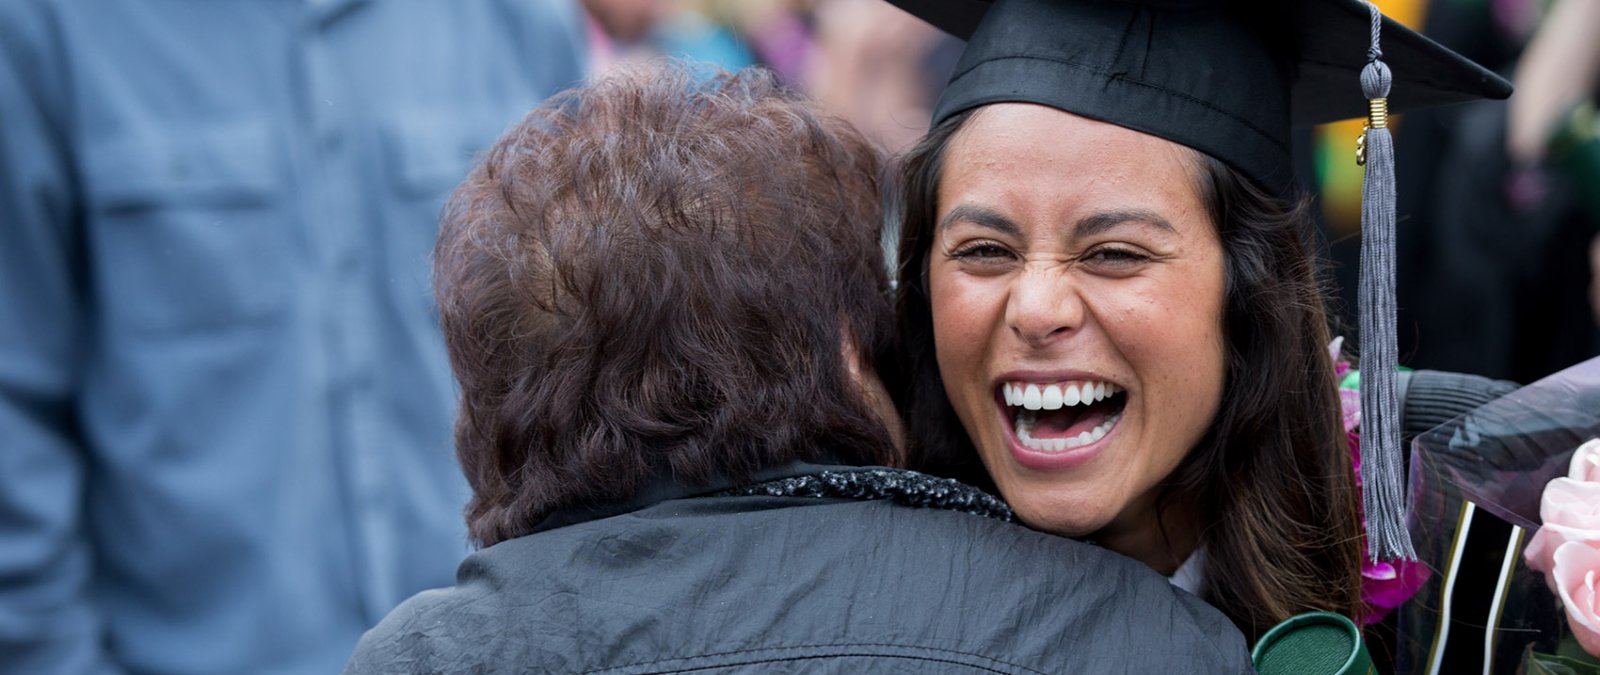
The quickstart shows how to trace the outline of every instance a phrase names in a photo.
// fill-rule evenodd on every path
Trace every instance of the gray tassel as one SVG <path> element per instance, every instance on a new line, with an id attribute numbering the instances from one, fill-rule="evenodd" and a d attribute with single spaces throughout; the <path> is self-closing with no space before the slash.
<path id="1" fill-rule="evenodd" d="M 1367 64 L 1360 75 L 1362 89 L 1370 104 L 1368 126 L 1358 147 L 1358 160 L 1365 163 L 1361 248 L 1359 324 L 1361 347 L 1361 454 L 1364 504 L 1369 557 L 1374 561 L 1417 558 L 1405 521 L 1405 496 L 1402 482 L 1404 450 L 1401 444 L 1396 373 L 1398 367 L 1395 288 L 1395 251 L 1396 199 L 1392 138 L 1387 125 L 1387 103 L 1392 77 L 1379 48 L 1381 12 L 1367 2 L 1372 19 L 1371 40 Z"/>

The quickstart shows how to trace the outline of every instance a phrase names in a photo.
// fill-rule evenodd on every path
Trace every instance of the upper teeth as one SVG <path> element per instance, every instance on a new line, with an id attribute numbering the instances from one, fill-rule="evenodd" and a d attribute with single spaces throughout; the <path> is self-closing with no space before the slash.
<path id="1" fill-rule="evenodd" d="M 1029 410 L 1055 410 L 1065 407 L 1091 404 L 1123 391 L 1119 386 L 1108 382 L 1082 382 L 1047 384 L 1042 386 L 1036 383 L 1010 382 L 1003 384 L 1004 400 L 1008 406 L 1019 406 Z"/>

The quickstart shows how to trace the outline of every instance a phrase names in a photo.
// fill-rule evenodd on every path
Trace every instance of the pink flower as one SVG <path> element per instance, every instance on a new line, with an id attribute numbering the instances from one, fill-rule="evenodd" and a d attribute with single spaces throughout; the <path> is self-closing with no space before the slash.
<path id="1" fill-rule="evenodd" d="M 1600 438 L 1595 438 L 1585 443 L 1576 450 L 1571 460 L 1568 477 L 1575 480 L 1587 482 L 1600 482 Z"/>
<path id="2" fill-rule="evenodd" d="M 1345 432 L 1351 432 L 1360 426 L 1360 394 L 1359 390 L 1342 388 L 1338 390 L 1340 397 L 1342 417 Z"/>
<path id="3" fill-rule="evenodd" d="M 1406 603 L 1430 578 L 1430 570 L 1419 561 L 1398 560 L 1386 562 L 1364 562 L 1362 569 L 1362 598 L 1368 607 L 1360 622 L 1365 625 L 1380 621 L 1394 609 Z"/>
<path id="4" fill-rule="evenodd" d="M 1591 655 L 1600 657 L 1600 598 L 1596 597 L 1600 574 L 1600 438 L 1582 444 L 1573 454 L 1567 477 L 1554 479 L 1546 487 L 1541 499 L 1541 526 L 1523 553 L 1529 567 L 1544 574 L 1547 585 L 1558 595 L 1567 615 L 1568 624 L 1580 646 Z"/>
<path id="5" fill-rule="evenodd" d="M 1592 656 L 1600 657 L 1600 595 L 1596 595 L 1600 587 L 1600 545 L 1588 542 L 1571 541 L 1560 546 L 1553 555 L 1554 571 L 1548 576 L 1554 579 L 1558 594 L 1565 609 L 1569 626 L 1581 647 Z"/>
<path id="6" fill-rule="evenodd" d="M 1600 482 L 1585 482 L 1567 478 L 1556 478 L 1547 485 L 1542 496 L 1540 513 L 1542 524 L 1524 551 L 1524 557 L 1530 569 L 1545 573 L 1547 583 L 1555 591 L 1555 579 L 1552 573 L 1554 553 L 1564 544 L 1570 542 L 1586 542 L 1592 546 L 1600 546 Z"/>
<path id="7" fill-rule="evenodd" d="M 1336 382 L 1344 377 L 1352 368 L 1350 362 L 1342 358 L 1342 346 L 1344 338 L 1340 336 L 1333 339 L 1328 346 L 1329 355 L 1335 366 L 1335 376 Z"/>

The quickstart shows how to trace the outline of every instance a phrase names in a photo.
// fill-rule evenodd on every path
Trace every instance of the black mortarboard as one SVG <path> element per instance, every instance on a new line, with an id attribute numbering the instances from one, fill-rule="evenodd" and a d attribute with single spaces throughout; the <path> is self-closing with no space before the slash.
<path id="1" fill-rule="evenodd" d="M 1369 105 L 1359 86 L 1359 75 L 1369 61 L 1370 15 L 1360 0 L 1276 0 L 1269 2 L 1202 0 L 1129 1 L 1100 0 L 890 0 L 952 35 L 970 41 L 935 111 L 934 125 L 973 106 L 1005 101 L 1038 103 L 1167 138 L 1217 157 L 1281 195 L 1291 183 L 1290 126 L 1366 116 Z M 1389 112 L 1510 95 L 1507 81 L 1391 20 L 1383 19 L 1382 56 L 1395 74 Z"/>
<path id="2" fill-rule="evenodd" d="M 1394 334 L 1393 263 L 1394 192 L 1391 139 L 1386 126 L 1388 113 L 1485 98 L 1507 98 L 1512 88 L 1504 79 L 1383 16 L 1371 4 L 1358 0 L 889 0 L 895 4 L 969 43 L 934 111 L 934 126 L 977 106 L 1002 102 L 1037 103 L 1165 138 L 1220 159 L 1277 195 L 1288 195 L 1293 184 L 1290 127 L 1365 116 L 1371 128 L 1364 136 L 1367 170 L 1364 200 L 1360 312 L 1362 348 L 1362 467 L 1370 553 L 1375 558 L 1414 557 L 1404 526 Z"/>

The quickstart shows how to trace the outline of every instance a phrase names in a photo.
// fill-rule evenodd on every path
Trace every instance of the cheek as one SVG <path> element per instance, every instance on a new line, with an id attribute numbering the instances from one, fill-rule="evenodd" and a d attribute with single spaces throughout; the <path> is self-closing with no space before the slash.
<path id="1" fill-rule="evenodd" d="M 1159 372 L 1180 382 L 1212 382 L 1221 373 L 1224 345 L 1222 322 L 1223 302 L 1221 285 L 1196 284 L 1182 286 L 1153 305 L 1141 335 L 1146 359 L 1167 365 Z M 1187 364 L 1186 368 L 1169 368 L 1176 363 Z"/>
<path id="2" fill-rule="evenodd" d="M 929 274 L 928 283 L 930 307 L 936 345 L 942 371 L 944 365 L 963 365 L 953 358 L 958 354 L 971 355 L 981 344 L 979 340 L 988 327 L 981 308 L 987 302 L 981 289 L 970 283 L 963 283 L 957 275 L 947 272 L 935 263 Z"/>
<path id="3" fill-rule="evenodd" d="M 1222 266 L 1219 257 L 1213 264 L 1201 265 L 1156 280 L 1137 294 L 1124 297 L 1119 306 L 1103 309 L 1111 318 L 1106 323 L 1107 331 L 1143 386 L 1146 414 L 1151 417 L 1152 448 L 1163 448 L 1161 464 L 1174 464 L 1199 440 L 1220 407 L 1225 367 L 1225 344 L 1222 325 L 1224 295 Z"/>
<path id="4" fill-rule="evenodd" d="M 1162 352 L 1170 357 L 1161 366 L 1161 375 L 1166 381 L 1165 396 L 1170 399 L 1172 409 L 1181 412 L 1172 430 L 1182 437 L 1175 440 L 1184 447 L 1184 453 L 1197 442 L 1210 425 L 1220 407 L 1224 378 L 1223 292 L 1221 264 L 1202 277 L 1203 282 L 1188 286 L 1179 303 L 1166 308 L 1163 314 L 1172 325 L 1160 334 L 1164 336 Z"/>
<path id="5" fill-rule="evenodd" d="M 1208 265 L 1203 282 L 1192 287 L 1192 295 L 1188 304 L 1190 312 L 1187 318 L 1197 339 L 1187 343 L 1192 352 L 1188 355 L 1197 366 L 1196 373 L 1204 376 L 1204 382 L 1213 395 L 1210 400 L 1217 401 L 1220 396 L 1224 377 L 1226 340 L 1223 326 L 1226 300 L 1226 287 L 1224 265 L 1220 251 L 1213 265 Z"/>
<path id="6" fill-rule="evenodd" d="M 992 290 L 944 271 L 936 263 L 930 271 L 928 284 L 937 363 L 949 398 L 964 421 L 970 422 L 972 398 L 984 396 L 983 374 L 985 347 L 991 341 L 987 338 L 994 326 L 992 308 L 997 305 Z"/>

